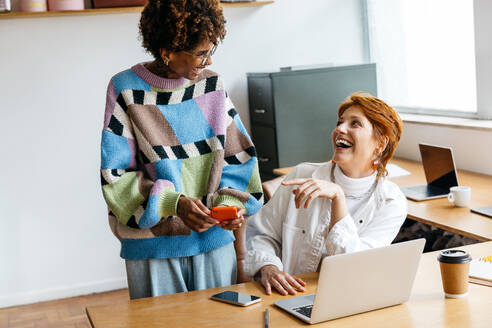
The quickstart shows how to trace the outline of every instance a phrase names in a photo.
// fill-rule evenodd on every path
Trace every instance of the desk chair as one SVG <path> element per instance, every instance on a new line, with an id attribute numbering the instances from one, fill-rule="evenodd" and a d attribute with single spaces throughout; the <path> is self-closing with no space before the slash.
<path id="1" fill-rule="evenodd" d="M 270 199 L 278 188 L 285 177 L 285 175 L 281 175 L 273 179 L 265 181 L 262 184 L 263 193 L 264 193 L 266 201 Z"/>

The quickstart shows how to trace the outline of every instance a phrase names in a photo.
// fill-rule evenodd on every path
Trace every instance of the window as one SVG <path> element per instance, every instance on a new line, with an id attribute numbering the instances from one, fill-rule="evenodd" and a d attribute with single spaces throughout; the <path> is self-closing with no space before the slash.
<path id="1" fill-rule="evenodd" d="M 480 48 L 474 42 L 489 42 L 476 36 L 480 30 L 490 30 L 491 24 L 486 19 L 486 13 L 479 14 L 479 10 L 484 10 L 492 13 L 492 5 L 483 0 L 457 0 L 366 0 L 367 16 L 367 26 L 370 61 L 378 64 L 379 96 L 403 112 L 472 117 L 488 117 L 491 111 L 492 102 L 486 98 L 482 87 L 491 84 L 492 76 L 476 76 L 481 66 L 492 67 L 485 55 L 481 62 L 475 51 Z M 492 50 L 490 46 L 486 46 L 486 51 Z M 485 17 L 474 17 L 474 13 Z"/>

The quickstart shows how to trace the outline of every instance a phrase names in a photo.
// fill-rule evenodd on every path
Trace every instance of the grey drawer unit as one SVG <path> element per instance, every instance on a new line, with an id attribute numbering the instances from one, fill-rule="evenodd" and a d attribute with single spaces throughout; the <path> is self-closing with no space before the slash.
<path id="1" fill-rule="evenodd" d="M 377 88 L 376 67 L 375 63 L 358 65 L 327 67 L 316 69 L 285 71 L 266 73 L 248 73 L 248 90 L 252 136 L 258 152 L 260 172 L 271 175 L 273 168 L 293 166 L 303 162 L 321 162 L 328 161 L 332 156 L 333 151 L 331 139 L 331 133 L 337 123 L 337 111 L 339 106 L 349 94 L 358 91 L 368 92 L 377 97 Z"/>

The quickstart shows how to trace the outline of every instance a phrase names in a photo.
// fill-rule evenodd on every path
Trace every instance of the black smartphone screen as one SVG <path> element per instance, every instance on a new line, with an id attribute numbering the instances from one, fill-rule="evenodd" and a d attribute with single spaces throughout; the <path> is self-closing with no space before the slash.
<path id="1" fill-rule="evenodd" d="M 231 291 L 225 291 L 223 292 L 212 296 L 212 298 L 217 299 L 219 299 L 227 302 L 239 304 L 248 304 L 252 302 L 253 301 L 260 299 L 261 298 L 253 295 L 249 295 Z"/>

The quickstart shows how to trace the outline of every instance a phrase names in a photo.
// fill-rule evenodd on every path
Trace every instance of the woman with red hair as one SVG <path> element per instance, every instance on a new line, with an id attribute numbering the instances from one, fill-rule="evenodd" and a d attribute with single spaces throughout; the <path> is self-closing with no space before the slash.
<path id="1" fill-rule="evenodd" d="M 246 261 L 246 270 L 249 275 L 258 277 L 269 295 L 273 286 L 282 296 L 304 290 L 305 282 L 291 275 L 316 271 L 323 257 L 389 245 L 397 234 L 407 215 L 407 201 L 399 187 L 386 179 L 386 165 L 393 155 L 402 133 L 402 122 L 396 111 L 381 100 L 366 93 L 353 93 L 339 106 L 337 127 L 331 132 L 334 149 L 333 159 L 327 163 L 302 163 L 292 170 L 272 198 L 247 224 L 248 255 Z"/>

